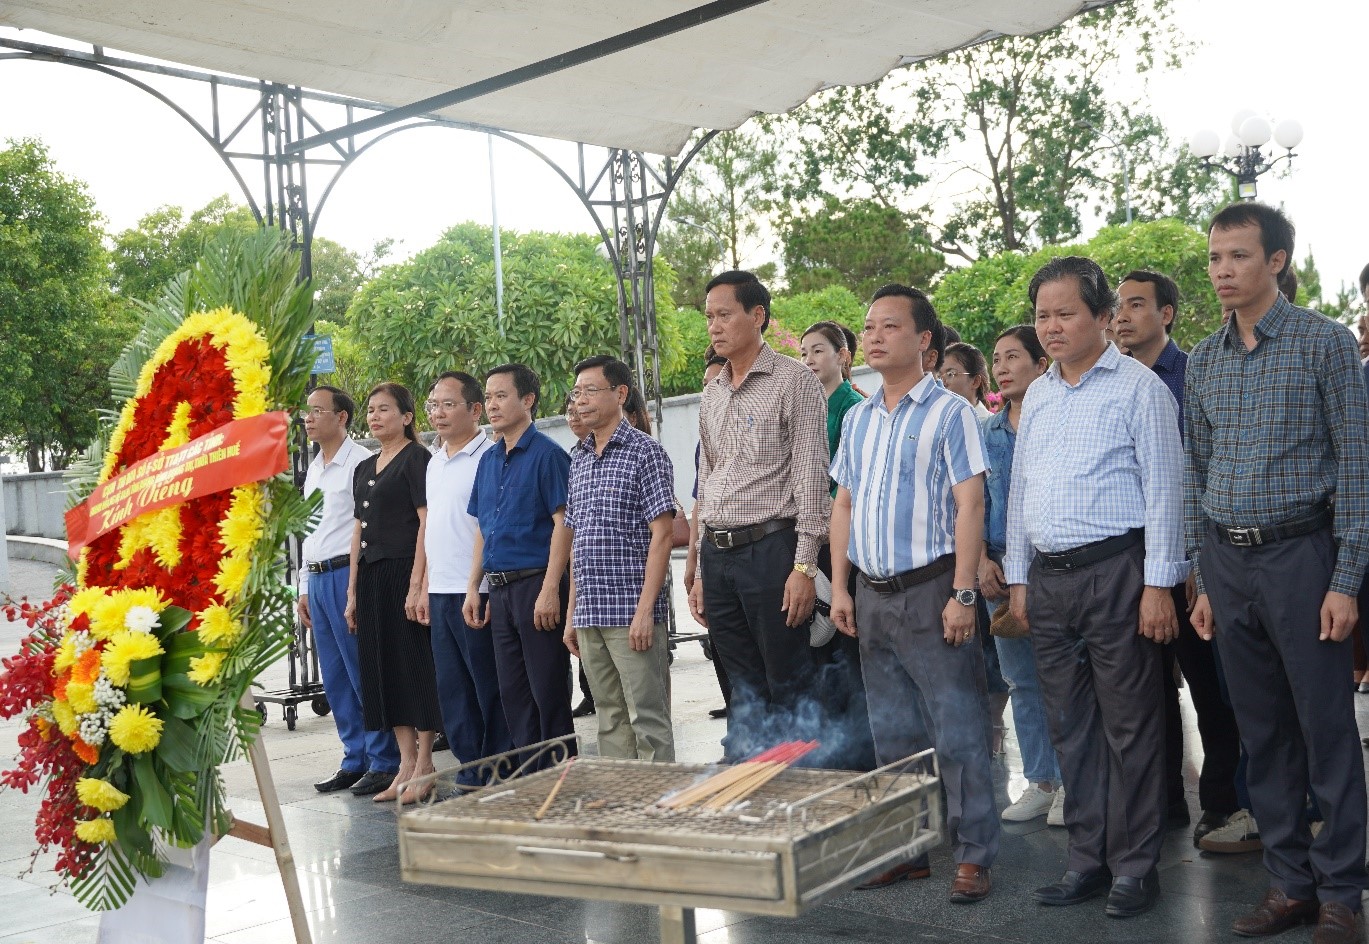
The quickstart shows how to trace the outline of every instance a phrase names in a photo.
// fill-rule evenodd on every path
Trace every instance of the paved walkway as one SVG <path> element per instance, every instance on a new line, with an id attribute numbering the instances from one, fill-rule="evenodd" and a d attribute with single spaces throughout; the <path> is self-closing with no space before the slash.
<path id="1" fill-rule="evenodd" d="M 348 794 L 321 796 L 310 785 L 335 769 L 339 755 L 332 720 L 314 715 L 305 705 L 295 732 L 287 731 L 277 706 L 263 729 L 316 941 L 489 944 L 641 944 L 657 940 L 654 908 L 413 885 L 399 881 L 394 812 Z M 933 879 L 873 892 L 851 893 L 794 921 L 703 910 L 696 914 L 702 944 L 826 944 L 830 942 L 1080 942 L 1233 942 L 1229 923 L 1261 895 L 1266 883 L 1258 855 L 1215 857 L 1196 852 L 1183 829 L 1171 832 L 1160 864 L 1163 898 L 1153 912 L 1128 922 L 1105 919 L 1100 901 L 1069 909 L 1040 909 L 1027 896 L 1032 888 L 1056 879 L 1063 869 L 1065 833 L 1037 822 L 1006 826 L 991 899 L 977 906 L 953 906 L 945 900 L 951 871 L 944 846 L 933 859 Z M 97 920 L 63 892 L 48 894 L 51 873 L 15 877 L 28 866 L 35 797 L 0 791 L 0 943 L 81 944 L 95 941 Z M 229 837 L 213 850 L 206 933 L 217 944 L 287 944 L 292 938 L 283 894 L 270 850 Z M 708 720 L 707 710 L 722 704 L 711 668 L 696 644 L 683 644 L 673 665 L 677 746 L 683 761 L 715 760 L 725 722 Z M 250 768 L 239 763 L 224 771 L 234 808 L 244 820 L 263 821 Z M 55 572 L 45 565 L 19 561 L 11 564 L 17 592 L 43 596 Z M 1020 758 L 1012 741 L 998 773 L 1001 806 L 1023 789 Z M 1192 711 L 1186 700 L 1187 780 L 1196 821 L 1197 736 Z M 18 723 L 0 722 L 0 756 L 13 756 Z M 18 627 L 0 621 L 0 654 L 12 652 L 21 634 Z M 287 672 L 281 664 L 263 680 L 267 688 L 284 687 Z M 1279 942 L 1310 942 L 1311 930 L 1295 930 L 1279 938 Z M 1369 731 L 1369 696 L 1360 699 L 1362 728 Z M 578 722 L 581 737 L 593 740 L 593 720 Z M 676 593 L 679 612 L 687 614 L 682 593 Z"/>

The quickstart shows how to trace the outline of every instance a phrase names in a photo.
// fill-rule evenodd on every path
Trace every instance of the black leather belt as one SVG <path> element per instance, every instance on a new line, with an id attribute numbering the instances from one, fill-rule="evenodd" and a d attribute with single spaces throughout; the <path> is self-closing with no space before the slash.
<path id="1" fill-rule="evenodd" d="M 500 572 L 490 572 L 486 574 L 491 585 L 495 587 L 504 587 L 515 582 L 534 576 L 545 574 L 546 567 Z"/>
<path id="2" fill-rule="evenodd" d="M 1144 542 L 1145 533 L 1143 528 L 1134 528 L 1124 534 L 1083 545 L 1065 552 L 1051 553 L 1037 551 L 1036 558 L 1044 570 L 1053 573 L 1068 573 L 1108 559 Z"/>
<path id="3" fill-rule="evenodd" d="M 307 562 L 306 567 L 307 571 L 312 574 L 321 574 L 330 572 L 350 565 L 350 554 L 336 556 L 321 562 Z"/>
<path id="4" fill-rule="evenodd" d="M 795 518 L 777 518 L 756 525 L 729 530 L 715 529 L 707 525 L 704 526 L 704 538 L 719 549 L 733 549 L 753 543 L 770 534 L 796 527 Z"/>
<path id="5" fill-rule="evenodd" d="M 926 582 L 954 568 L 955 554 L 947 554 L 927 565 L 897 574 L 885 579 L 873 578 L 863 573 L 860 574 L 861 579 L 869 589 L 881 594 L 892 594 Z"/>
<path id="6" fill-rule="evenodd" d="M 1219 539 L 1236 547 L 1254 547 L 1312 533 L 1328 526 L 1332 523 L 1332 512 L 1327 508 L 1323 508 L 1310 517 L 1284 522 L 1280 524 L 1256 527 L 1227 527 L 1215 524 Z"/>

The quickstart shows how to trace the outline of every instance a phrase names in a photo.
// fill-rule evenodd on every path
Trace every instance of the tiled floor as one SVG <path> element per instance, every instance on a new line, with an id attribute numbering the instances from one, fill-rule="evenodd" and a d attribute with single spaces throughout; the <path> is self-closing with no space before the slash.
<path id="1" fill-rule="evenodd" d="M 314 937 L 317 942 L 512 944 L 643 944 L 657 940 L 657 913 L 645 907 L 405 884 L 399 879 L 394 813 L 350 794 L 321 796 L 310 785 L 336 768 L 338 749 L 331 719 L 317 717 L 304 706 L 296 731 L 288 732 L 276 707 L 264 732 Z M 945 847 L 934 856 L 932 879 L 873 892 L 851 893 L 792 921 L 707 910 L 696 913 L 700 944 L 825 944 L 829 942 L 1095 942 L 1198 942 L 1234 940 L 1229 923 L 1260 896 L 1266 883 L 1258 855 L 1216 857 L 1198 854 L 1184 829 L 1170 833 L 1161 862 L 1162 901 L 1139 920 L 1115 921 L 1103 917 L 1101 900 L 1066 909 L 1041 909 L 1028 898 L 1030 889 L 1057 878 L 1063 867 L 1065 832 L 1037 822 L 1005 826 L 992 897 L 976 907 L 950 905 L 945 898 L 950 871 Z M 0 792 L 0 944 L 84 944 L 95 940 L 98 922 L 63 892 L 48 893 L 51 877 L 41 860 L 32 873 L 19 877 L 29 862 L 34 797 Z M 271 850 L 229 837 L 213 849 L 206 934 L 218 944 L 284 944 L 294 939 Z M 696 644 L 681 645 L 673 670 L 677 743 L 681 760 L 704 761 L 716 758 L 724 723 L 707 719 L 707 710 L 721 703 L 712 671 Z M 239 763 L 224 771 L 237 815 L 249 821 L 263 821 L 250 767 Z M 10 563 L 17 591 L 42 596 L 51 578 L 51 568 L 26 562 Z M 1011 740 L 1006 762 L 998 766 L 1000 803 L 1022 790 L 1020 759 Z M 1196 792 L 1196 732 L 1191 710 L 1185 701 L 1189 792 Z M 0 756 L 12 756 L 18 725 L 0 722 Z M 17 627 L 0 622 L 0 654 L 12 651 L 20 635 Z M 1278 940 L 1307 943 L 1311 930 L 1293 930 Z M 265 680 L 269 689 L 285 685 L 283 665 Z M 593 720 L 578 722 L 582 737 L 593 740 Z M 1369 701 L 1365 697 L 1362 722 L 1369 731 Z"/>

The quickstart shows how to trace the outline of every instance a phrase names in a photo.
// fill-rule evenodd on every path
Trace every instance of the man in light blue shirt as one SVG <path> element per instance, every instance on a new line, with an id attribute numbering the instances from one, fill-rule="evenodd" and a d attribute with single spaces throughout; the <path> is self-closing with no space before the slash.
<path id="1" fill-rule="evenodd" d="M 1060 881 L 1034 892 L 1043 905 L 1073 905 L 1107 892 L 1106 914 L 1122 919 L 1152 908 L 1160 893 L 1155 867 L 1163 836 L 1165 804 L 1163 750 L 1164 738 L 1160 646 L 1177 636 L 1177 619 L 1170 589 L 1188 575 L 1182 540 L 1182 454 L 1175 401 L 1162 381 L 1147 367 L 1121 354 L 1104 336 L 1116 299 L 1100 266 L 1082 257 L 1059 257 L 1040 269 L 1029 284 L 1038 334 L 1054 364 L 1029 390 L 1024 400 L 1009 500 L 1005 571 L 1013 614 L 1031 629 L 1053 742 L 1060 758 L 1069 842 L 1068 870 Z"/>
<path id="2" fill-rule="evenodd" d="M 831 523 L 833 619 L 840 631 L 859 639 L 862 670 L 877 758 L 883 766 L 935 745 L 948 801 L 948 828 L 954 839 L 955 876 L 949 893 L 952 903 L 974 903 L 990 894 L 989 870 L 998 850 L 999 828 L 990 763 L 988 707 L 982 647 L 974 640 L 977 597 L 974 580 L 982 544 L 984 449 L 973 407 L 923 371 L 923 354 L 931 341 L 937 315 L 921 290 L 890 284 L 876 292 L 866 318 L 864 347 L 867 361 L 883 378 L 880 391 L 848 411 L 831 473 L 838 486 Z M 930 874 L 925 857 L 889 870 L 861 887 L 881 887 L 905 878 L 923 878 Z M 847 589 L 852 563 L 860 573 L 854 601 Z"/>

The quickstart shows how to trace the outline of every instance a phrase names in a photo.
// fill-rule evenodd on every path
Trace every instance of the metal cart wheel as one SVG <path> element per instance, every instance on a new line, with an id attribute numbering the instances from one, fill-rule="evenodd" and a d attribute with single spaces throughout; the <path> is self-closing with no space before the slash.
<path id="1" fill-rule="evenodd" d="M 315 714 L 319 716 L 327 716 L 330 712 L 331 708 L 328 700 L 325 695 L 318 695 L 313 698 L 311 702 L 311 707 Z"/>
<path id="2" fill-rule="evenodd" d="M 254 706 L 263 724 L 268 720 L 268 712 L 266 704 L 258 699 L 254 704 Z"/>
<path id="3" fill-rule="evenodd" d="M 707 640 L 701 640 L 700 643 L 705 658 L 711 661 L 715 658 L 714 651 L 711 642 Z"/>
<path id="4" fill-rule="evenodd" d="M 297 708 L 293 705 L 287 705 L 284 709 L 284 716 L 288 730 L 295 731 L 298 714 Z"/>

